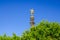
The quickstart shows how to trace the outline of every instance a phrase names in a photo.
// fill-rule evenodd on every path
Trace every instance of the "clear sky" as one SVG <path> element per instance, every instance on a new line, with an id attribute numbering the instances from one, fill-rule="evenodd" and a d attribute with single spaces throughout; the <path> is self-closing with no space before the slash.
<path id="1" fill-rule="evenodd" d="M 3 35 L 5 32 L 6 34 L 11 36 L 13 32 L 17 34 L 17 35 L 21 35 L 24 31 L 29 29 L 30 27 L 30 22 L 29 24 L 30 20 L 30 10 L 32 7 L 35 11 L 35 15 L 34 13 L 35 19 L 35 25 L 36 25 L 41 21 L 44 19 L 45 20 L 47 20 L 51 22 L 55 22 L 55 21 L 60 23 L 60 1 L 56 0 L 44 0 L 46 1 L 42 0 L 17 0 L 13 1 L 15 0 L 8 0 L 10 1 L 5 0 L 7 1 L 3 0 L 2 1 L 0 0 L 0 35 Z"/>

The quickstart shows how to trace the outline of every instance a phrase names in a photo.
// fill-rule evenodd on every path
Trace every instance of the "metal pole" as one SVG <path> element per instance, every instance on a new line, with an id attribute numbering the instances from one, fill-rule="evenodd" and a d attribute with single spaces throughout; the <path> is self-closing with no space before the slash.
<path id="1" fill-rule="evenodd" d="M 30 19 L 30 23 L 31 27 L 33 27 L 35 23 L 34 22 L 34 10 L 32 8 L 30 11 L 31 14 Z"/>

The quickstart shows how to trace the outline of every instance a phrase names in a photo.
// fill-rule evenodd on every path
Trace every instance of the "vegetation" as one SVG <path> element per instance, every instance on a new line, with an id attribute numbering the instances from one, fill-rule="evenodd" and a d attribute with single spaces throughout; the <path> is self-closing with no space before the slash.
<path id="1" fill-rule="evenodd" d="M 23 36 L 16 36 L 16 34 L 12 34 L 14 35 L 12 37 L 8 36 L 7 37 L 5 33 L 4 36 L 0 36 L 0 40 L 60 40 L 60 23 L 54 22 L 43 21 L 41 22 L 35 27 L 30 28 L 30 30 L 29 31 L 25 31 L 22 35 Z"/>

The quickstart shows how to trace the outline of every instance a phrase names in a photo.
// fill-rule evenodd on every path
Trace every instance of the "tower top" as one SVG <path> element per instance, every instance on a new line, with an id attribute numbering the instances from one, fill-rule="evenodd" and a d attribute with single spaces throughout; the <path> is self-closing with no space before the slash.
<path id="1" fill-rule="evenodd" d="M 34 9 L 31 9 L 30 12 L 32 14 L 34 14 Z"/>
<path id="2" fill-rule="evenodd" d="M 30 14 L 30 23 L 31 27 L 33 27 L 35 23 L 34 22 L 34 10 L 32 8 L 30 11 L 31 16 Z"/>

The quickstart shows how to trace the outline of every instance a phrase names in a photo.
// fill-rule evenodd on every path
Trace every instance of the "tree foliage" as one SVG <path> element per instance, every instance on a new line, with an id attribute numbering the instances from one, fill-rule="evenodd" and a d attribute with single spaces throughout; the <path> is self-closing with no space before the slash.
<path id="1" fill-rule="evenodd" d="M 0 36 L 0 40 L 60 40 L 60 23 L 54 22 L 43 21 L 41 22 L 36 26 L 34 27 L 29 28 L 31 29 L 27 31 L 26 31 L 21 35 L 23 36 L 17 36 L 14 32 L 13 35 L 12 37 L 8 36 L 7 37 L 5 33 L 3 36 Z"/>
<path id="2" fill-rule="evenodd" d="M 60 24 L 56 22 L 53 22 L 43 21 L 39 23 L 36 27 L 32 27 L 30 30 L 25 32 L 22 37 L 22 40 L 60 40 Z"/>

